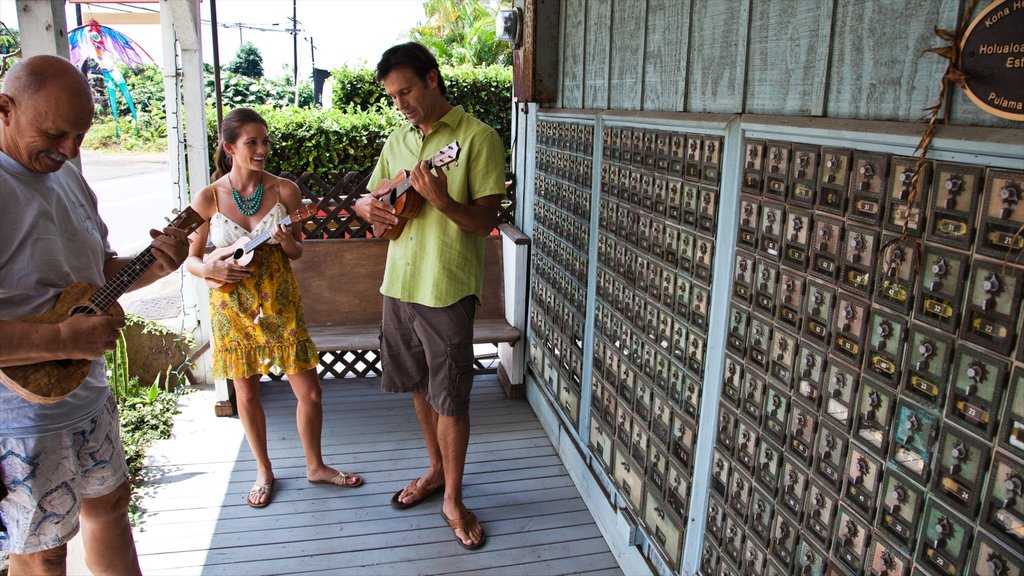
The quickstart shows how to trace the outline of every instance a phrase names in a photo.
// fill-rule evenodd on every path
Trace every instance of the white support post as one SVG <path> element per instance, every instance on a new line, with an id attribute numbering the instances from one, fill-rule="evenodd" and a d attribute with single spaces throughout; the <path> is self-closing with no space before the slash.
<path id="1" fill-rule="evenodd" d="M 18 2 L 18 25 L 20 32 L 20 40 L 24 56 L 31 56 L 45 54 L 60 56 L 69 60 L 70 53 L 67 35 L 67 26 L 64 0 L 39 0 L 31 2 Z"/>

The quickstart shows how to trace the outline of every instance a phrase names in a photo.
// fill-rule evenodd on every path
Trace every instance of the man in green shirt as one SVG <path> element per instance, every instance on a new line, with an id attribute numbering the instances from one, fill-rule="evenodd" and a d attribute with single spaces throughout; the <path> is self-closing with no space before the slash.
<path id="1" fill-rule="evenodd" d="M 407 219 L 399 237 L 391 240 L 381 292 L 384 296 L 381 345 L 383 374 L 381 388 L 390 392 L 411 392 L 429 456 L 430 469 L 392 497 L 393 508 L 408 509 L 436 493 L 444 492 L 442 514 L 462 547 L 475 550 L 485 544 L 485 533 L 473 513 L 462 503 L 462 479 L 470 432 L 469 401 L 473 375 L 472 329 L 476 305 L 480 297 L 483 271 L 484 239 L 496 226 L 499 203 L 504 193 L 504 150 L 496 131 L 448 103 L 444 82 L 433 54 L 417 43 L 405 43 L 386 50 L 377 66 L 376 75 L 389 97 L 410 122 L 390 134 L 368 185 L 375 192 L 357 201 L 355 211 L 379 231 L 392 229 L 402 215 L 385 198 L 394 183 L 384 182 L 408 169 L 408 180 L 425 202 L 416 218 Z M 455 141 L 460 152 L 457 163 L 433 170 L 427 160 Z"/>

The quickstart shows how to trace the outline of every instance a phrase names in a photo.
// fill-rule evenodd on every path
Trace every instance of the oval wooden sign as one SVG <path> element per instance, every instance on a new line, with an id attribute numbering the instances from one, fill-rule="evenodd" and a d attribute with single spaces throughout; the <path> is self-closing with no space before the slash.
<path id="1" fill-rule="evenodd" d="M 977 16 L 967 30 L 961 42 L 960 69 L 965 77 L 965 92 L 974 103 L 987 112 L 999 117 L 1016 121 L 1024 121 L 1024 28 L 1024 0 L 1003 0 L 994 2 Z"/>

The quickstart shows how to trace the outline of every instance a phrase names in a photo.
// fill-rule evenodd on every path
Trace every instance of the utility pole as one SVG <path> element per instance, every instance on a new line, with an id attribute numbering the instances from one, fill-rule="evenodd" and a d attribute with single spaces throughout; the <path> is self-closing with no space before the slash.
<path id="1" fill-rule="evenodd" d="M 297 28 L 298 24 L 297 17 L 297 0 L 293 0 L 292 34 L 293 36 L 293 72 L 294 94 L 294 105 L 298 107 L 299 103 L 298 70 L 298 51 L 297 47 L 298 43 Z"/>

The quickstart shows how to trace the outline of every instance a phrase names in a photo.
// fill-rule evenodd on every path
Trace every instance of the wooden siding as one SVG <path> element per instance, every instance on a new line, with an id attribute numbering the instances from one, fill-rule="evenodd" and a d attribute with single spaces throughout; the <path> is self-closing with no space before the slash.
<path id="1" fill-rule="evenodd" d="M 146 575 L 223 574 L 571 574 L 582 573 L 620 575 L 621 570 L 527 402 L 506 400 L 495 376 L 478 376 L 473 394 L 473 431 L 468 454 L 464 493 L 466 504 L 477 514 L 488 533 L 488 545 L 476 552 L 463 551 L 439 514 L 441 501 L 437 498 L 405 512 L 391 509 L 390 496 L 423 470 L 427 463 L 419 430 L 408 395 L 381 393 L 378 379 L 325 380 L 323 450 L 327 463 L 362 474 L 367 482 L 362 488 L 344 489 L 306 483 L 304 460 L 295 428 L 295 400 L 286 384 L 266 384 L 262 395 L 267 414 L 269 446 L 277 477 L 272 503 L 266 509 L 252 509 L 243 502 L 256 470 L 238 420 L 213 418 L 207 391 L 183 398 L 184 412 L 177 417 L 173 439 L 156 443 L 150 457 L 150 486 L 143 498 L 145 514 L 135 536 L 143 570 Z"/>
<path id="2" fill-rule="evenodd" d="M 647 7 L 647 19 L 645 49 L 642 65 L 644 72 L 642 110 L 679 111 L 683 109 L 686 78 L 681 72 L 686 70 L 689 29 L 690 0 L 649 0 Z"/>
<path id="3" fill-rule="evenodd" d="M 598 2 L 589 0 L 586 4 L 586 21 L 584 71 L 584 92 L 583 107 L 593 109 L 603 109 L 608 107 L 608 100 L 609 89 L 608 85 L 609 73 L 610 42 L 612 28 L 603 26 L 598 23 L 612 21 L 612 12 L 610 2 L 604 1 Z"/>
<path id="4" fill-rule="evenodd" d="M 613 109 L 628 110 L 640 110 L 642 100 L 643 72 L 644 68 L 638 64 L 644 60 L 644 28 L 646 17 L 646 7 L 643 3 L 632 0 L 614 0 L 612 11 L 612 19 L 618 24 L 612 29 L 611 38 L 609 88 L 609 107 Z"/>
<path id="5" fill-rule="evenodd" d="M 947 61 L 924 50 L 944 45 L 933 29 L 955 29 L 969 0 L 792 0 L 718 2 L 713 0 L 561 0 L 559 91 L 554 107 L 566 109 L 599 109 L 664 112 L 737 113 L 919 122 L 925 120 L 925 108 L 935 103 Z M 1015 128 L 1020 124 L 990 116 L 969 101 L 958 86 L 953 88 L 946 116 L 951 124 Z M 975 13 L 988 5 L 981 1 Z"/>
<path id="6" fill-rule="evenodd" d="M 818 2 L 809 7 L 794 1 L 784 2 L 752 2 L 749 39 L 749 59 L 747 63 L 746 111 L 755 114 L 778 114 L 812 116 L 822 116 L 825 104 L 825 81 L 829 57 L 829 46 L 832 6 L 831 2 Z"/>

